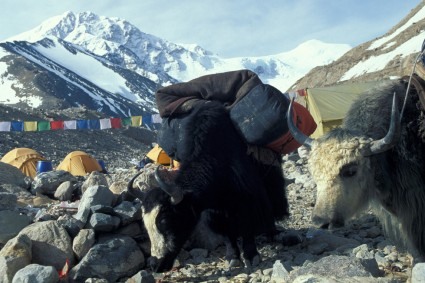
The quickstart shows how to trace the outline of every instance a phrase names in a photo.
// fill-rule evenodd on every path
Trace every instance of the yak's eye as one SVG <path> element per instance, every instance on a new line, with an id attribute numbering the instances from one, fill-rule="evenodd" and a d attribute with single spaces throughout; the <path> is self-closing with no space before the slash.
<path id="1" fill-rule="evenodd" d="M 339 173 L 341 177 L 346 178 L 353 177 L 355 174 L 356 176 L 358 165 L 355 163 L 350 163 L 345 165 L 340 169 L 340 173 Z"/>

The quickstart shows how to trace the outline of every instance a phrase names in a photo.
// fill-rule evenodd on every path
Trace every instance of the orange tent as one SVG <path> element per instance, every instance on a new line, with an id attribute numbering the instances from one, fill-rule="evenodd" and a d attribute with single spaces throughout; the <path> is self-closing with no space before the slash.
<path id="1" fill-rule="evenodd" d="M 32 149 L 28 148 L 15 148 L 7 153 L 2 157 L 1 162 L 7 163 L 11 165 L 16 167 L 26 175 L 33 178 L 35 177 L 37 173 L 36 170 L 38 161 L 45 160 L 45 158 L 36 151 Z"/>
<path id="2" fill-rule="evenodd" d="M 101 172 L 103 170 L 101 166 L 95 158 L 86 153 L 82 151 L 73 151 L 67 155 L 57 167 L 56 170 L 62 170 L 70 172 L 73 176 L 84 176 L 88 173 L 95 171 Z"/>
<path id="3" fill-rule="evenodd" d="M 167 154 L 157 143 L 147 154 L 146 156 L 150 159 L 156 164 L 166 165 L 170 165 L 172 161 L 172 167 L 178 167 L 178 165 L 179 165 L 177 161 L 171 160 L 173 159 L 169 156 Z"/>

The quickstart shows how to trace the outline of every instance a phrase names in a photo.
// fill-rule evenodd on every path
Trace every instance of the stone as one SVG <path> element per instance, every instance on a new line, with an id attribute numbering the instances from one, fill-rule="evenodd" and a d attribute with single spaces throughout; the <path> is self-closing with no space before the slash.
<path id="1" fill-rule="evenodd" d="M 109 187 L 109 184 L 105 174 L 102 173 L 97 171 L 94 171 L 90 173 L 88 178 L 84 181 L 81 187 L 82 194 L 84 194 L 87 189 L 92 186 L 102 186 Z"/>
<path id="2" fill-rule="evenodd" d="M 97 213 L 93 213 L 90 218 L 89 225 L 92 228 L 97 232 L 108 232 L 112 231 L 118 227 L 120 223 L 120 218 L 115 216 L 107 215 L 109 214 Z"/>
<path id="3" fill-rule="evenodd" d="M 309 263 L 291 272 L 290 277 L 292 281 L 297 277 L 303 275 L 311 275 L 309 274 L 319 275 L 324 277 L 343 278 L 348 278 L 357 276 L 360 277 L 371 277 L 372 275 L 370 271 L 365 268 L 360 259 L 353 257 L 342 256 L 334 255 L 329 255 L 331 256 L 324 257 L 313 263 Z"/>
<path id="4" fill-rule="evenodd" d="M 75 184 L 74 184 L 70 181 L 66 181 L 62 183 L 61 183 L 54 193 L 54 197 L 59 200 L 64 201 L 68 201 L 72 200 L 72 196 L 75 189 Z"/>
<path id="5" fill-rule="evenodd" d="M 27 235 L 32 241 L 32 263 L 36 263 L 42 265 L 55 267 L 59 271 L 68 259 L 72 267 L 75 261 L 75 260 L 72 248 L 72 241 L 66 230 L 55 221 L 51 221 L 37 222 L 30 225 L 23 229 L 18 235 Z"/>
<path id="6" fill-rule="evenodd" d="M 9 164 L 2 162 L 0 162 L 0 184 L 7 184 L 16 185 L 23 188 L 28 188 L 28 185 L 25 179 L 26 177 L 18 168 Z"/>
<path id="7" fill-rule="evenodd" d="M 73 240 L 73 245 L 72 247 L 75 254 L 78 260 L 81 260 L 87 253 L 94 244 L 95 242 L 95 233 L 93 229 L 82 229 Z"/>
<path id="8" fill-rule="evenodd" d="M 114 181 L 109 188 L 114 194 L 118 196 L 125 191 L 126 191 L 128 184 L 128 182 L 119 180 L 118 181 Z"/>
<path id="9" fill-rule="evenodd" d="M 20 231 L 31 223 L 31 219 L 27 215 L 21 214 L 19 212 L 8 210 L 0 210 L 0 244 L 5 244 L 9 240 L 17 235 Z"/>
<path id="10" fill-rule="evenodd" d="M 32 255 L 32 244 L 31 240 L 28 236 L 24 235 L 20 235 L 8 241 L 4 247 L 0 251 L 0 282 L 12 282 L 13 277 L 18 271 L 31 263 Z"/>
<path id="11" fill-rule="evenodd" d="M 141 270 L 133 276 L 124 282 L 127 283 L 154 283 L 156 282 L 155 279 L 152 274 L 150 274 L 145 270 Z"/>
<path id="12" fill-rule="evenodd" d="M 132 222 L 142 219 L 141 204 L 142 203 L 138 203 L 134 204 L 130 202 L 126 201 L 124 201 L 118 205 L 114 208 L 116 215 L 120 217 L 122 224 L 122 225 L 126 225 Z"/>
<path id="13" fill-rule="evenodd" d="M 131 223 L 125 226 L 120 227 L 113 232 L 115 233 L 128 236 L 129 236 L 136 239 L 139 238 L 141 238 L 143 234 L 143 232 L 141 228 L 140 223 L 134 222 Z M 148 239 L 145 240 L 148 241 Z"/>
<path id="14" fill-rule="evenodd" d="M 114 199 L 114 195 L 107 187 L 103 186 L 92 186 L 86 190 L 81 198 L 80 203 L 78 206 L 78 212 L 74 216 L 74 218 L 86 224 L 89 219 L 91 212 L 91 207 L 98 204 L 102 205 L 111 206 Z"/>
<path id="15" fill-rule="evenodd" d="M 144 255 L 138 247 L 136 242 L 132 238 L 125 236 L 117 236 L 115 237 L 106 237 L 100 238 L 98 243 L 93 246 L 86 255 L 76 266 L 72 268 L 69 275 L 72 280 L 79 282 L 84 282 L 86 279 L 94 277 L 108 280 L 108 282 L 114 282 L 118 279 L 124 277 L 130 277 L 140 270 L 145 264 Z"/>
<path id="16" fill-rule="evenodd" d="M 277 260 L 273 265 L 273 271 L 271 277 L 271 279 L 276 281 L 277 282 L 287 282 L 289 279 L 289 273 L 280 260 Z"/>
<path id="17" fill-rule="evenodd" d="M 72 174 L 67 171 L 61 170 L 56 170 L 54 171 L 44 172 L 37 175 L 32 183 L 31 187 L 31 191 L 33 194 L 40 193 L 40 194 L 53 195 L 61 183 L 68 181 L 77 182 L 77 180 Z"/>
<path id="18" fill-rule="evenodd" d="M 25 267 L 17 272 L 13 278 L 12 283 L 24 283 L 28 282 L 35 283 L 57 283 L 59 280 L 59 276 L 57 272 L 54 267 L 50 266 L 44 266 L 36 264 L 30 264 Z"/>
<path id="19" fill-rule="evenodd" d="M 111 206 L 114 200 L 114 196 L 112 192 L 108 188 L 104 186 L 91 186 L 86 190 L 81 199 L 78 208 L 78 212 L 73 217 L 79 220 L 85 224 L 89 219 L 91 212 L 91 207 L 95 205 L 100 205 Z"/>
<path id="20" fill-rule="evenodd" d="M 421 262 L 423 263 L 418 263 L 413 267 L 412 272 L 411 283 L 425 283 L 425 263 Z"/>
<path id="21" fill-rule="evenodd" d="M 17 197 L 15 194 L 4 192 L 0 192 L 0 211 L 3 210 L 13 210 L 17 205 Z"/>

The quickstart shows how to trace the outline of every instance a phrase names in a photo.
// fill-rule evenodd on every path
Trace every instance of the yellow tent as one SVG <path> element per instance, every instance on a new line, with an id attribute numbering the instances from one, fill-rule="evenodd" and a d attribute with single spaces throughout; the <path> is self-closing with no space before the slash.
<path id="1" fill-rule="evenodd" d="M 26 175 L 34 178 L 36 175 L 37 162 L 46 159 L 34 150 L 29 148 L 15 148 L 7 153 L 2 157 L 1 161 L 9 164 L 16 167 Z"/>
<path id="2" fill-rule="evenodd" d="M 163 149 L 157 144 L 145 155 L 154 162 L 154 163 L 164 165 L 170 165 L 172 161 L 173 167 L 178 167 L 178 162 L 171 159 Z"/>
<path id="3" fill-rule="evenodd" d="M 101 166 L 98 161 L 88 154 L 82 151 L 73 151 L 67 155 L 57 167 L 56 170 L 64 170 L 69 172 L 75 176 L 84 176 L 88 173 L 95 171 L 101 172 L 103 170 Z"/>
<path id="4" fill-rule="evenodd" d="M 379 84 L 383 81 L 373 81 L 369 82 L 347 83 L 333 86 L 316 88 L 310 88 L 306 89 L 305 104 L 307 108 L 313 117 L 317 125 L 317 130 L 310 136 L 313 138 L 317 138 L 334 128 L 340 125 L 353 101 L 362 93 L 377 86 Z"/>

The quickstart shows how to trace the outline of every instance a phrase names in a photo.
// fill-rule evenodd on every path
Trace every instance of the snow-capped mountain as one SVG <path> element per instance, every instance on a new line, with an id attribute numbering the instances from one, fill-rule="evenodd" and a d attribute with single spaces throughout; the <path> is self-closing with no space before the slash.
<path id="1" fill-rule="evenodd" d="M 99 16 L 90 12 L 78 13 L 67 12 L 62 15 L 48 19 L 36 28 L 8 39 L 0 44 L 0 103 L 41 108 L 85 105 L 91 109 L 121 116 L 156 112 L 154 98 L 154 93 L 158 87 L 190 80 L 203 75 L 241 69 L 250 69 L 259 74 L 263 82 L 271 84 L 283 91 L 314 67 L 327 64 L 335 60 L 349 50 L 350 46 L 343 44 L 328 44 L 315 40 L 307 41 L 291 51 L 269 56 L 255 57 L 243 57 L 224 59 L 197 45 L 179 45 L 142 32 L 127 21 L 117 18 L 110 18 Z M 132 109 L 128 104 L 134 104 Z"/>
<path id="2" fill-rule="evenodd" d="M 350 81 L 373 81 L 377 80 L 398 78 L 404 76 L 410 75 L 413 69 L 414 63 L 420 51 L 425 38 L 425 2 L 423 1 L 417 6 L 411 12 L 388 32 L 382 36 L 364 43 L 354 48 L 333 62 L 325 66 L 317 66 L 294 84 L 291 88 L 296 89 L 311 87 L 318 87 Z"/>

